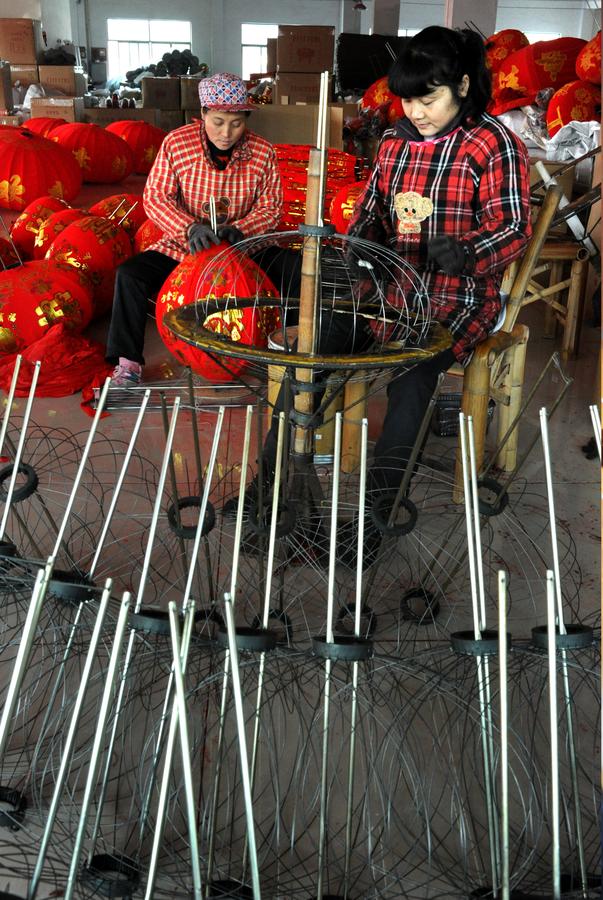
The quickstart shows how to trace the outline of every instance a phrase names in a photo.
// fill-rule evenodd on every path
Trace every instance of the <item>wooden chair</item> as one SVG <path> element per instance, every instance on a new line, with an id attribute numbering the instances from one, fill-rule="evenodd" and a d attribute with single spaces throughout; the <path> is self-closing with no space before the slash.
<path id="1" fill-rule="evenodd" d="M 466 415 L 472 415 L 478 472 L 483 463 L 489 401 L 491 397 L 498 403 L 498 433 L 502 437 L 520 407 L 529 330 L 526 325 L 517 324 L 516 320 L 523 303 L 562 193 L 560 186 L 551 185 L 548 189 L 526 250 L 521 260 L 510 265 L 503 280 L 503 292 L 508 294 L 503 325 L 498 331 L 476 347 L 472 360 L 466 368 L 454 366 L 449 372 L 463 378 L 461 408 Z M 360 379 L 347 384 L 344 399 L 344 415 L 342 439 L 342 470 L 351 473 L 359 461 L 360 422 L 367 413 L 368 386 Z M 517 428 L 515 433 L 508 441 L 498 463 L 507 471 L 514 469 L 517 452 Z M 462 498 L 462 473 L 460 452 L 456 453 L 454 498 L 458 503 Z"/>
<path id="2" fill-rule="evenodd" d="M 551 184 L 548 189 L 529 242 L 522 258 L 510 267 L 503 281 L 503 290 L 508 290 L 504 321 L 500 329 L 476 347 L 472 359 L 464 371 L 461 406 L 462 411 L 473 419 L 477 471 L 481 469 L 484 459 L 489 399 L 495 399 L 498 410 L 498 439 L 505 434 L 521 406 L 526 354 L 529 330 L 526 325 L 517 323 L 517 318 L 523 306 L 562 194 L 561 187 Z M 505 471 L 514 471 L 517 456 L 518 432 L 516 428 L 497 459 L 497 465 Z M 458 502 L 462 497 L 462 461 L 459 442 L 456 455 L 454 497 Z"/>

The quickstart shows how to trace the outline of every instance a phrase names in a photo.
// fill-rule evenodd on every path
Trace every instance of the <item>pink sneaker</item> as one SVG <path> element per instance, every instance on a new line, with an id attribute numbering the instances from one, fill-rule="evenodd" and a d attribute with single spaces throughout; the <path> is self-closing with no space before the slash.
<path id="1" fill-rule="evenodd" d="M 136 362 L 120 357 L 118 365 L 115 368 L 111 377 L 111 387 L 117 387 L 121 388 L 128 387 L 136 387 L 141 383 L 142 375 L 142 366 Z"/>

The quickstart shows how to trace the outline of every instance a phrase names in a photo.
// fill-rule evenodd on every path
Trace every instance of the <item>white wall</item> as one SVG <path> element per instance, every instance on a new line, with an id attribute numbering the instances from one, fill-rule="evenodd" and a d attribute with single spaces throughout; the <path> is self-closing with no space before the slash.
<path id="1" fill-rule="evenodd" d="M 600 3 L 598 13 L 587 10 L 587 4 L 581 0 L 563 0 L 563 2 L 552 2 L 552 0 L 531 0 L 522 7 L 518 0 L 499 0 L 496 24 L 496 31 L 508 28 L 518 28 L 525 32 L 560 32 L 562 36 L 581 37 L 587 39 L 593 37 L 600 25 Z"/>

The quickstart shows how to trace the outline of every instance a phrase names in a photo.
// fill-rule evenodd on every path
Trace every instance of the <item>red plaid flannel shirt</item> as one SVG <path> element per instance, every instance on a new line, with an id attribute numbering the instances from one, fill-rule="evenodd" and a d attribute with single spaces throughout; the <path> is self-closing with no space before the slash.
<path id="1" fill-rule="evenodd" d="M 432 316 L 450 330 L 453 337 L 452 349 L 458 361 L 467 363 L 472 347 L 486 337 L 496 322 L 501 306 L 499 290 L 503 271 L 507 264 L 522 253 L 531 232 L 529 198 L 529 167 L 527 151 L 523 143 L 495 118 L 484 114 L 475 126 L 461 126 L 436 140 L 414 141 L 397 136 L 394 128 L 384 133 L 365 193 L 357 201 L 348 231 L 350 235 L 364 238 L 392 248 L 419 271 L 429 295 Z M 451 235 L 466 244 L 475 263 L 472 273 L 451 276 L 439 271 L 425 271 L 428 242 L 436 235 Z M 400 306 L 400 296 L 396 299 L 396 287 L 390 286 L 388 301 Z"/>
<path id="2" fill-rule="evenodd" d="M 282 207 L 282 187 L 275 151 L 268 141 L 248 130 L 235 146 L 227 167 L 221 171 L 211 161 L 203 122 L 196 122 L 169 133 L 164 140 L 147 179 L 144 190 L 144 204 L 147 215 L 164 231 L 164 237 L 150 247 L 180 261 L 188 252 L 187 229 L 196 221 L 209 222 L 209 198 L 214 196 L 218 225 L 233 224 L 248 238 L 275 230 L 280 220 Z"/>

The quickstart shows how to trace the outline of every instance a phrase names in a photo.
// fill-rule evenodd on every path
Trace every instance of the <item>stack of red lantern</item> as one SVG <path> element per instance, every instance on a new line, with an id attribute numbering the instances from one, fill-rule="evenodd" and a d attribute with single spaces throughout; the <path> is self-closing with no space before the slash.
<path id="1" fill-rule="evenodd" d="M 80 167 L 83 181 L 89 183 L 113 183 L 121 181 L 133 171 L 133 155 L 128 145 L 118 137 L 98 125 L 86 123 L 68 123 L 53 130 L 50 134 L 51 140 L 70 151 Z"/>

